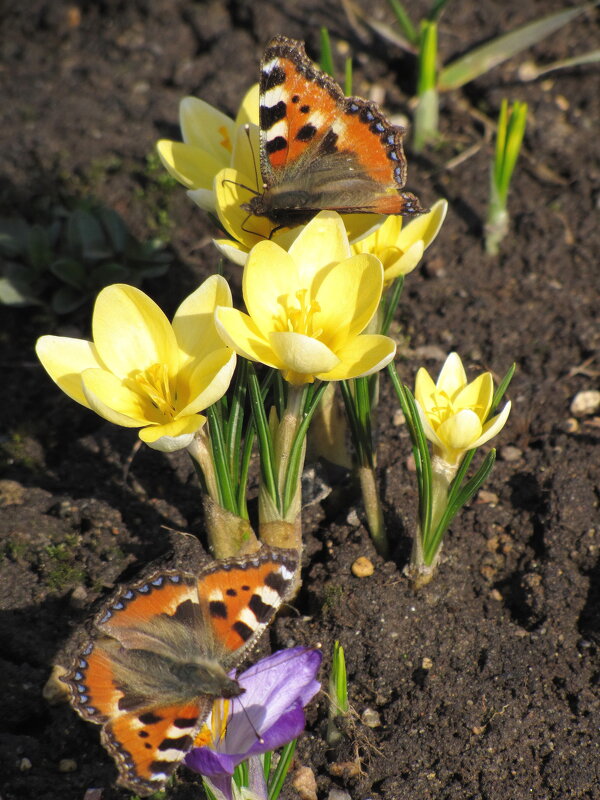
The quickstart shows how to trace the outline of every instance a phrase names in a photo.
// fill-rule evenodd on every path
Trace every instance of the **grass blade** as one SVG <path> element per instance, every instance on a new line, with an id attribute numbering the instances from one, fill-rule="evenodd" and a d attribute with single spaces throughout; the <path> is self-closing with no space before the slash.
<path id="1" fill-rule="evenodd" d="M 587 4 L 578 8 L 564 10 L 535 21 L 497 38 L 471 51 L 464 56 L 452 62 L 440 71 L 437 88 L 442 91 L 459 88 L 520 52 L 535 44 L 562 27 L 591 7 Z"/>

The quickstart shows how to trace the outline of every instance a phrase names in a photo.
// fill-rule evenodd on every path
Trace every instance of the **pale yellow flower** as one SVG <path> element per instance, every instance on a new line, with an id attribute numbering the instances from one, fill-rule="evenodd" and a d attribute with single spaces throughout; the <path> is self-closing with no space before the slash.
<path id="1" fill-rule="evenodd" d="M 432 207 L 430 211 L 414 218 L 405 225 L 402 216 L 388 216 L 384 223 L 371 234 L 353 244 L 353 252 L 358 253 L 372 253 L 381 260 L 384 270 L 384 286 L 389 286 L 395 279 L 412 271 L 418 264 L 427 248 L 436 237 L 446 216 L 448 205 L 446 199 L 440 199 Z"/>
<path id="2" fill-rule="evenodd" d="M 297 386 L 317 379 L 340 380 L 371 374 L 387 365 L 395 354 L 395 343 L 387 336 L 363 333 L 378 307 L 383 285 L 383 272 L 380 261 L 374 256 L 366 254 L 352 256 L 344 223 L 339 215 L 331 211 L 322 211 L 301 230 L 287 252 L 273 241 L 263 240 L 251 250 L 243 275 L 243 293 L 248 315 L 232 308 L 218 308 L 215 315 L 217 327 L 224 341 L 246 358 L 263 363 L 281 371 L 285 379 Z"/>
<path id="3" fill-rule="evenodd" d="M 188 194 L 202 209 L 216 213 L 216 199 L 213 189 L 215 177 L 220 170 L 231 166 L 237 133 L 249 124 L 255 127 L 258 123 L 258 84 L 255 84 L 246 94 L 234 120 L 201 99 L 186 96 L 180 103 L 180 124 L 183 142 L 161 140 L 157 142 L 157 150 L 163 164 L 170 174 L 188 189 Z"/>
<path id="4" fill-rule="evenodd" d="M 102 290 L 96 300 L 92 322 L 93 341 L 54 336 L 41 336 L 36 345 L 36 353 L 50 376 L 68 396 L 117 425 L 140 428 L 139 438 L 155 449 L 169 451 L 187 447 L 206 420 L 200 412 L 221 398 L 227 389 L 234 371 L 236 356 L 220 339 L 213 324 L 215 307 L 231 305 L 231 295 L 226 280 L 216 275 L 208 279 L 180 305 L 171 324 L 158 306 L 138 288 L 117 283 Z"/>
<path id="5" fill-rule="evenodd" d="M 435 384 L 424 367 L 417 372 L 415 387 L 415 397 L 426 437 L 434 444 L 434 453 L 449 465 L 458 465 L 467 451 L 479 447 L 498 433 L 507 421 L 511 406 L 509 401 L 500 413 L 488 420 L 494 393 L 493 379 L 490 372 L 485 372 L 469 383 L 461 360 L 457 353 L 451 353 L 447 358 Z"/>

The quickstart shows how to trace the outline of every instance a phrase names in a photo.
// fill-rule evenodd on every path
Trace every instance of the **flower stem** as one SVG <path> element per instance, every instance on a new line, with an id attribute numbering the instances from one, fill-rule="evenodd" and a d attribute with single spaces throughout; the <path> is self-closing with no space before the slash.
<path id="1" fill-rule="evenodd" d="M 442 539 L 435 536 L 440 522 L 444 516 L 448 503 L 448 494 L 450 486 L 456 474 L 458 464 L 450 464 L 434 454 L 431 464 L 432 473 L 430 506 L 431 510 L 430 521 L 426 531 L 419 525 L 414 539 L 410 562 L 406 571 L 416 590 L 429 583 L 435 574 L 442 546 Z"/>
<path id="2" fill-rule="evenodd" d="M 221 559 L 237 555 L 256 551 L 260 545 L 248 520 L 223 507 L 209 440 L 207 433 L 202 429 L 187 448 L 200 479 L 203 489 L 203 505 L 209 550 L 214 558 Z"/>
<path id="3" fill-rule="evenodd" d="M 369 531 L 377 552 L 386 559 L 389 555 L 389 545 L 386 534 L 375 469 L 373 466 L 368 466 L 359 465 L 357 469 Z"/>

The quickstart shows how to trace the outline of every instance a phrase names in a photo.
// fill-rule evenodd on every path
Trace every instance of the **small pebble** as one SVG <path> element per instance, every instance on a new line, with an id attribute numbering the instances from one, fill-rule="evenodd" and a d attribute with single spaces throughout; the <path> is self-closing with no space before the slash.
<path id="1" fill-rule="evenodd" d="M 329 793 L 327 800 L 352 800 L 351 796 L 345 791 L 338 788 L 332 788 Z"/>
<path id="2" fill-rule="evenodd" d="M 423 670 L 430 670 L 433 666 L 433 661 L 428 657 L 424 657 L 422 660 L 421 666 Z"/>
<path id="3" fill-rule="evenodd" d="M 476 500 L 476 504 L 486 504 L 491 506 L 495 506 L 499 503 L 499 499 L 498 495 L 493 492 L 487 490 L 481 489 L 478 494 Z"/>
<path id="4" fill-rule="evenodd" d="M 573 417 L 568 417 L 565 423 L 565 431 L 568 433 L 576 433 L 580 428 L 580 424 L 578 420 Z"/>
<path id="5" fill-rule="evenodd" d="M 357 512 L 354 508 L 347 516 L 346 520 L 349 525 L 356 528 L 360 527 L 360 520 L 358 516 Z"/>
<path id="6" fill-rule="evenodd" d="M 490 598 L 498 602 L 502 602 L 503 601 L 503 597 L 501 593 L 498 589 L 492 589 L 489 594 Z"/>
<path id="7" fill-rule="evenodd" d="M 302 800 L 318 800 L 317 795 L 317 785 L 315 775 L 311 768 L 304 766 L 299 766 L 292 775 L 292 785 Z"/>
<path id="8" fill-rule="evenodd" d="M 573 416 L 578 417 L 592 415 L 600 410 L 600 390 L 583 390 L 576 394 L 570 406 L 570 411 Z"/>
<path id="9" fill-rule="evenodd" d="M 507 462 L 513 462 L 517 461 L 522 458 L 522 453 L 521 449 L 511 445 L 507 445 L 499 449 L 499 454 L 501 459 Z"/>
<path id="10" fill-rule="evenodd" d="M 22 757 L 18 763 L 18 767 L 21 772 L 25 772 L 31 769 L 32 767 L 32 763 L 30 759 L 26 757 Z"/>
<path id="11" fill-rule="evenodd" d="M 395 411 L 393 416 L 392 423 L 395 426 L 400 426 L 405 424 L 405 417 L 403 412 L 399 409 Z"/>
<path id="12" fill-rule="evenodd" d="M 366 708 L 362 713 L 361 718 L 362 723 L 370 728 L 375 728 L 381 726 L 381 718 L 379 713 L 375 710 L 370 708 Z"/>
<path id="13" fill-rule="evenodd" d="M 83 800 L 102 800 L 103 792 L 104 790 L 101 788 L 88 788 L 85 792 Z"/>
<path id="14" fill-rule="evenodd" d="M 59 772 L 64 773 L 71 773 L 77 771 L 78 766 L 75 759 L 66 758 L 60 760 L 58 766 Z"/>
<path id="15" fill-rule="evenodd" d="M 354 561 L 351 567 L 352 574 L 359 578 L 364 578 L 372 575 L 375 570 L 373 563 L 366 556 L 361 556 Z"/>
<path id="16" fill-rule="evenodd" d="M 345 780 L 360 775 L 360 763 L 357 761 L 348 761 L 346 762 L 337 762 L 329 765 L 329 771 L 332 776 L 336 777 L 340 777 Z"/>

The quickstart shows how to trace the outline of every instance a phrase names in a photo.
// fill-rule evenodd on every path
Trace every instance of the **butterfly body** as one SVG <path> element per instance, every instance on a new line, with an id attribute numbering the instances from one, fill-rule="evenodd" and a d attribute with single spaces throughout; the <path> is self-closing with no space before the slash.
<path id="1" fill-rule="evenodd" d="M 293 588 L 298 556 L 292 551 L 263 550 L 259 554 L 210 563 L 197 573 L 174 569 L 156 570 L 140 581 L 121 587 L 95 616 L 90 636 L 78 651 L 64 680 L 69 686 L 72 705 L 82 718 L 102 726 L 101 741 L 115 760 L 119 771 L 119 784 L 145 797 L 161 788 L 192 745 L 216 698 L 235 698 L 244 691 L 227 673 L 241 663 Z"/>
<path id="2" fill-rule="evenodd" d="M 263 190 L 243 206 L 250 214 L 267 217 L 278 226 L 301 224 L 325 208 L 344 213 L 365 213 L 415 215 L 424 212 L 416 196 L 402 190 L 406 181 L 406 161 L 403 150 L 404 129 L 388 122 L 375 103 L 356 97 L 346 97 L 335 81 L 316 67 L 307 57 L 302 43 L 277 35 L 267 46 L 261 65 L 260 88 L 260 159 Z"/>

